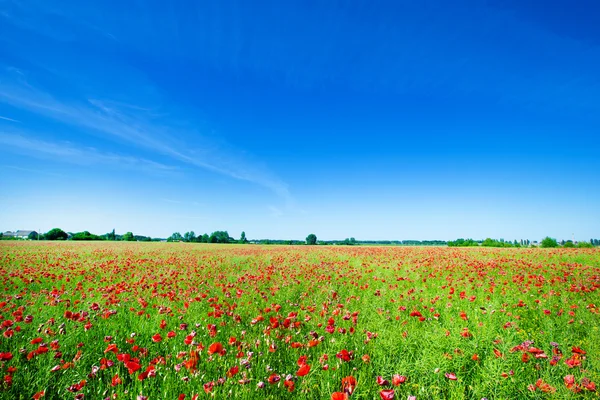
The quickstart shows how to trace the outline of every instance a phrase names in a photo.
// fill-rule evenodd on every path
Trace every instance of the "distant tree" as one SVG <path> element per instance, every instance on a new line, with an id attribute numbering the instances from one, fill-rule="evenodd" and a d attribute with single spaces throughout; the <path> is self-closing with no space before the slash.
<path id="1" fill-rule="evenodd" d="M 109 233 L 105 236 L 107 236 L 107 240 L 115 241 L 116 239 L 115 229 L 113 229 L 112 232 Z"/>
<path id="2" fill-rule="evenodd" d="M 563 245 L 563 247 L 568 248 L 573 248 L 575 247 L 574 243 L 570 240 L 566 241 Z"/>
<path id="3" fill-rule="evenodd" d="M 38 233 L 35 231 L 33 231 L 28 235 L 28 239 L 33 240 L 37 240 L 38 238 Z"/>
<path id="4" fill-rule="evenodd" d="M 248 241 L 246 237 L 245 231 L 242 231 L 241 234 L 240 238 L 239 243 L 244 244 L 246 244 Z"/>
<path id="5" fill-rule="evenodd" d="M 592 243 L 585 242 L 581 241 L 583 242 L 578 242 L 577 247 L 578 248 L 592 248 L 594 247 Z"/>
<path id="6" fill-rule="evenodd" d="M 564 238 L 563 240 L 560 241 L 560 245 L 563 246 L 564 246 L 565 242 Z"/>
<path id="7" fill-rule="evenodd" d="M 216 231 L 210 234 L 209 241 L 211 243 L 231 243 L 235 241 L 234 239 L 230 237 L 227 231 Z"/>
<path id="8" fill-rule="evenodd" d="M 178 242 L 183 240 L 183 239 L 182 235 L 178 232 L 174 232 L 167 240 L 169 242 Z"/>
<path id="9" fill-rule="evenodd" d="M 315 245 L 317 242 L 317 237 L 316 235 L 311 233 L 306 238 L 306 244 L 309 245 Z"/>
<path id="10" fill-rule="evenodd" d="M 495 246 L 496 241 L 490 238 L 486 238 L 482 243 L 481 246 L 486 247 L 497 247 L 499 246 Z"/>
<path id="11" fill-rule="evenodd" d="M 201 242 L 204 243 L 209 243 L 210 239 L 209 235 L 205 233 L 205 234 L 202 235 L 202 237 Z"/>
<path id="12" fill-rule="evenodd" d="M 183 241 L 186 242 L 191 242 L 195 241 L 196 236 L 195 235 L 194 231 L 189 231 L 191 232 L 186 232 L 183 237 Z"/>
<path id="13" fill-rule="evenodd" d="M 134 236 L 132 232 L 127 232 L 122 236 L 122 240 L 125 241 L 135 241 L 135 240 Z"/>
<path id="14" fill-rule="evenodd" d="M 471 239 L 466 239 L 460 238 L 454 241 L 448 241 L 447 245 L 450 247 L 470 247 L 479 246 L 479 245 L 475 240 Z"/>
<path id="15" fill-rule="evenodd" d="M 66 232 L 59 228 L 53 228 L 44 235 L 46 240 L 65 240 L 68 238 L 68 234 Z"/>
<path id="16" fill-rule="evenodd" d="M 546 237 L 542 240 L 541 245 L 541 247 L 544 248 L 553 248 L 558 247 L 558 243 L 557 243 L 556 239 L 550 238 L 551 237 Z"/>
<path id="17" fill-rule="evenodd" d="M 135 242 L 136 241 L 144 242 L 148 242 L 152 241 L 152 238 L 148 236 L 136 235 L 134 235 Z"/>
<path id="18" fill-rule="evenodd" d="M 88 231 L 86 231 L 82 232 L 76 233 L 72 235 L 71 240 L 80 241 L 102 240 L 104 239 L 100 236 L 92 234 Z"/>

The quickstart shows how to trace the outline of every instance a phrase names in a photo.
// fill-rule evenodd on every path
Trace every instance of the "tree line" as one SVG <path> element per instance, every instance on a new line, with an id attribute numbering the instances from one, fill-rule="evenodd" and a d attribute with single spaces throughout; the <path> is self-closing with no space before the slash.
<path id="1" fill-rule="evenodd" d="M 582 241 L 575 243 L 571 240 L 565 241 L 563 239 L 560 243 L 555 239 L 547 236 L 539 243 L 532 243 L 529 239 L 523 240 L 506 241 L 503 239 L 499 239 L 499 240 L 488 238 L 484 240 L 477 240 L 460 238 L 453 241 L 448 241 L 447 245 L 450 247 L 473 247 L 477 246 L 486 247 L 513 247 L 517 248 L 524 247 L 531 247 L 554 248 L 558 247 L 571 248 L 591 248 L 600 245 L 600 241 L 596 239 L 592 239 L 588 242 Z"/>
<path id="2" fill-rule="evenodd" d="M 196 236 L 195 231 L 190 231 L 182 235 L 178 232 L 173 233 L 168 239 L 167 237 L 167 242 L 175 242 L 210 243 L 238 243 L 243 244 L 248 243 L 245 232 L 243 230 L 238 241 L 230 236 L 227 231 L 216 231 L 211 233 L 210 235 L 206 233 Z"/>
<path id="3" fill-rule="evenodd" d="M 114 228 L 112 231 L 102 235 L 93 234 L 88 231 L 78 232 L 74 233 L 65 231 L 59 228 L 53 228 L 47 232 L 39 234 L 34 231 L 29 234 L 27 239 L 32 240 L 47 240 L 56 241 L 63 240 L 86 241 L 96 241 L 100 240 L 115 241 L 159 241 L 163 239 L 154 239 L 147 236 L 135 235 L 131 232 L 127 232 L 122 235 L 116 234 Z M 3 233 L 0 233 L 0 239 L 5 240 L 20 240 L 19 238 L 11 237 L 3 237 Z"/>
<path id="4" fill-rule="evenodd" d="M 558 241 L 554 238 L 546 237 L 539 243 L 525 239 L 509 241 L 502 239 L 487 238 L 483 240 L 479 240 L 459 238 L 453 241 L 433 240 L 357 240 L 353 237 L 340 240 L 319 241 L 314 233 L 309 234 L 304 241 L 299 240 L 266 239 L 248 240 L 244 231 L 242 231 L 239 239 L 232 238 L 227 231 L 215 231 L 210 234 L 206 233 L 196 235 L 194 231 L 188 231 L 183 234 L 175 232 L 165 240 L 169 242 L 210 243 L 231 243 L 244 244 L 248 243 L 270 245 L 343 245 L 347 246 L 362 245 L 422 246 L 476 247 L 535 247 L 552 248 L 556 247 L 573 248 L 588 248 L 600 246 L 600 239 L 592 239 L 588 242 L 582 241 L 576 243 L 571 240 L 564 240 Z M 131 232 L 127 232 L 121 235 L 115 233 L 114 229 L 110 232 L 100 235 L 93 234 L 88 231 L 68 233 L 59 228 L 54 228 L 42 235 L 34 231 L 30 233 L 28 239 L 33 240 L 57 240 L 96 241 L 100 240 L 111 241 L 140 241 L 144 242 L 157 241 L 164 241 L 164 239 L 140 235 L 135 235 Z M 4 237 L 0 232 L 0 240 L 21 240 L 14 237 Z"/>

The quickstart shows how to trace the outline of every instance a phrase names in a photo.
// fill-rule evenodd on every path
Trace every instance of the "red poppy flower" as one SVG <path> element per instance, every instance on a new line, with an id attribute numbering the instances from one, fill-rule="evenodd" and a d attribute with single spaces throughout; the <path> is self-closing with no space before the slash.
<path id="1" fill-rule="evenodd" d="M 555 392 L 557 390 L 546 382 L 544 382 L 541 378 L 537 380 L 535 386 L 541 390 L 542 392 L 551 393 Z"/>
<path id="2" fill-rule="evenodd" d="M 296 375 L 300 377 L 304 376 L 308 374 L 311 368 L 310 365 L 306 364 L 305 364 L 301 366 L 297 372 Z"/>
<path id="3" fill-rule="evenodd" d="M 295 388 L 295 383 L 291 380 L 287 380 L 287 378 L 284 382 L 284 386 L 287 388 L 288 392 L 293 392 Z"/>
<path id="4" fill-rule="evenodd" d="M 356 379 L 352 376 L 347 376 L 349 377 L 342 378 L 342 391 L 347 394 L 350 395 L 353 393 L 356 387 L 357 383 Z"/>
<path id="5" fill-rule="evenodd" d="M 406 376 L 395 374 L 392 378 L 392 383 L 394 386 L 398 386 L 406 382 L 407 378 Z"/>
<path id="6" fill-rule="evenodd" d="M 450 380 L 457 380 L 457 378 L 455 374 L 453 373 L 445 373 L 445 377 Z"/>
<path id="7" fill-rule="evenodd" d="M 269 376 L 268 381 L 270 384 L 274 384 L 280 381 L 281 377 L 278 375 L 273 373 Z"/>
<path id="8" fill-rule="evenodd" d="M 376 380 L 377 384 L 381 386 L 385 386 L 389 385 L 389 381 L 385 379 L 381 376 L 377 376 Z"/>
<path id="9" fill-rule="evenodd" d="M 331 400 L 348 400 L 349 398 L 348 394 L 341 392 L 334 392 L 333 394 L 332 392 Z"/>
<path id="10" fill-rule="evenodd" d="M 116 344 L 109 344 L 107 348 L 105 349 L 104 353 L 112 352 L 116 354 L 118 353 L 118 349 Z"/>
<path id="11" fill-rule="evenodd" d="M 111 382 L 111 386 L 116 386 L 122 383 L 122 381 L 118 374 L 116 374 L 112 377 Z"/>
<path id="12" fill-rule="evenodd" d="M 209 355 L 217 353 L 221 355 L 225 355 L 225 351 L 222 344 L 220 342 L 216 342 L 212 344 L 211 344 L 208 349 L 208 353 Z"/>
<path id="13" fill-rule="evenodd" d="M 586 389 L 590 391 L 594 391 L 596 390 L 596 386 L 594 382 L 591 382 L 588 378 L 584 377 L 581 382 L 582 386 Z"/>
<path id="14" fill-rule="evenodd" d="M 337 355 L 335 356 L 343 361 L 347 361 L 346 362 L 351 360 L 353 352 L 350 352 L 345 349 L 342 350 L 336 354 Z"/>
<path id="15" fill-rule="evenodd" d="M 163 340 L 161 335 L 158 333 L 152 336 L 152 341 L 156 343 L 158 343 L 162 341 Z"/>
<path id="16" fill-rule="evenodd" d="M 379 393 L 382 400 L 390 400 L 394 399 L 395 395 L 395 393 L 393 389 L 385 389 L 387 390 L 383 390 Z"/>
<path id="17" fill-rule="evenodd" d="M 211 392 L 213 392 L 212 391 L 214 387 L 214 383 L 215 382 L 211 381 L 204 384 L 203 385 L 203 389 L 207 394 Z"/>
<path id="18" fill-rule="evenodd" d="M 236 375 L 239 371 L 239 367 L 237 366 L 233 366 L 235 367 L 230 368 L 227 373 L 227 377 L 231 378 L 232 377 Z"/>

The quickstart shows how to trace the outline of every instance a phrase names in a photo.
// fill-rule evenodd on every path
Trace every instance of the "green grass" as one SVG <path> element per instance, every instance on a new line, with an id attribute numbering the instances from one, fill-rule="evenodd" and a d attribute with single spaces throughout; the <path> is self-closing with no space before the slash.
<path id="1" fill-rule="evenodd" d="M 4 383 L 0 390 L 0 399 L 31 399 L 36 392 L 45 391 L 45 399 L 62 399 L 84 394 L 86 399 L 127 398 L 176 399 L 179 395 L 222 398 L 229 396 L 244 399 L 286 398 L 327 399 L 341 390 L 341 379 L 352 374 L 359 382 L 350 399 L 379 399 L 378 375 L 391 381 L 393 373 L 408 376 L 407 382 L 394 388 L 397 400 L 413 395 L 421 399 L 598 398 L 597 392 L 585 389 L 575 394 L 565 386 L 564 377 L 572 374 L 579 385 L 583 378 L 600 383 L 600 298 L 600 251 L 591 249 L 508 249 L 416 247 L 365 247 L 215 245 L 144 243 L 61 243 L 1 242 L 0 247 L 0 269 L 3 283 L 0 314 L 10 337 L 0 336 L 0 352 L 13 354 L 11 360 L 0 363 L 3 376 L 12 375 L 12 384 Z M 522 352 L 510 350 L 529 339 L 549 357 L 522 362 Z M 109 344 L 116 344 L 120 353 L 139 358 L 140 370 L 130 374 L 114 352 L 104 353 Z M 571 368 L 564 362 L 571 357 L 573 345 L 585 350 L 580 366 Z M 307 376 L 296 377 L 298 357 L 305 354 L 311 369 Z M 30 342 L 39 337 L 50 351 L 28 359 L 26 355 L 40 346 Z M 189 359 L 193 348 L 200 350 L 196 371 L 180 365 Z M 527 388 L 541 379 L 556 389 L 552 394 Z M 225 355 L 207 355 L 209 344 L 221 342 L 227 351 Z M 555 366 L 550 364 L 553 341 L 563 354 Z M 115 364 L 88 377 L 94 366 L 100 367 L 104 357 Z M 343 349 L 353 352 L 353 359 L 344 363 L 335 356 Z M 78 322 L 65 317 L 65 311 L 89 313 Z M 139 381 L 138 375 L 154 364 L 156 375 Z M 297 313 L 297 326 L 282 327 L 290 313 Z M 226 378 L 207 395 L 202 385 Z M 86 386 L 74 394 L 66 389 L 84 379 Z M 288 393 L 284 384 L 287 375 L 293 376 L 294 390 Z M 332 334 L 326 332 L 329 318 L 334 318 L 336 331 Z M 282 378 L 273 386 L 266 381 L 273 372 Z M 194 345 L 184 344 L 184 338 L 195 330 Z M 240 373 L 228 379 L 227 370 L 238 365 Z M 112 387 L 111 380 L 117 373 L 123 383 Z M 19 313 L 33 317 L 33 322 L 20 321 Z M 269 317 L 275 317 L 281 326 L 272 329 Z M 210 337 L 208 324 L 216 325 L 216 336 Z M 73 363 L 67 368 L 51 373 L 53 367 Z M 307 347 L 313 336 L 319 339 L 315 347 Z M 455 373 L 457 380 L 448 380 L 444 373 Z M 151 337 L 159 332 L 163 340 L 157 343 Z M 419 310 L 423 320 L 409 314 Z M 166 338 L 169 331 L 177 333 L 173 339 Z M 367 341 L 367 331 L 377 336 Z M 250 382 L 241 385 L 242 374 Z M 462 337 L 465 327 L 472 335 Z M 229 345 L 232 336 L 238 343 Z"/>

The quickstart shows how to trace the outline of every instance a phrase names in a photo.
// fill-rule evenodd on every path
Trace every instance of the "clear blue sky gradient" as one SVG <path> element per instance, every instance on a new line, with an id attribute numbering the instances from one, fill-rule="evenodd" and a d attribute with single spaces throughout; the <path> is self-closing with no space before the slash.
<path id="1" fill-rule="evenodd" d="M 102 234 L 113 229 L 164 238 L 174 232 L 228 230 L 233 237 L 245 230 L 249 238 L 302 239 L 312 231 L 321 239 L 452 239 L 460 237 L 540 240 L 545 234 L 561 239 L 587 240 L 600 236 L 600 23 L 600 3 L 593 1 L 568 2 L 476 1 L 393 1 L 387 2 L 221 1 L 0 1 L 0 230 L 61 228 Z"/>

